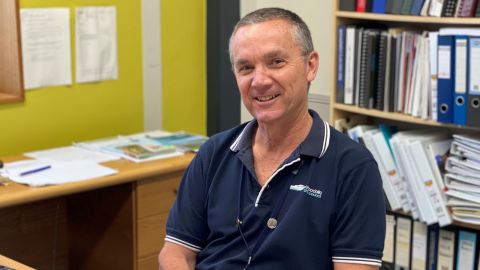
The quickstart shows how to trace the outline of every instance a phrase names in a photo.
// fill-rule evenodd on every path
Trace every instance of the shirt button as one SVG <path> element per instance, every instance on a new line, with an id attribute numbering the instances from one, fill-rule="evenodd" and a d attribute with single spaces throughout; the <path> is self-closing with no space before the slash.
<path id="1" fill-rule="evenodd" d="M 269 218 L 267 222 L 267 227 L 271 229 L 275 229 L 276 228 L 278 223 L 276 219 L 274 218 Z"/>

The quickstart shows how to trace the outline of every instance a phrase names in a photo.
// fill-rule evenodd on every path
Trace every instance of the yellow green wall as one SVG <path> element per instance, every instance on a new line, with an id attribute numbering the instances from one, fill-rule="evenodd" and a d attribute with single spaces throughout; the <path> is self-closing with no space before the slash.
<path id="1" fill-rule="evenodd" d="M 72 142 L 143 131 L 142 55 L 141 18 L 141 1 L 105 0 L 45 0 L 41 1 L 31 0 L 20 0 L 20 6 L 24 8 L 45 7 L 71 7 L 72 57 L 72 74 L 74 74 L 74 18 L 73 7 L 80 6 L 116 5 L 117 9 L 119 80 L 55 87 L 27 90 L 25 102 L 0 106 L 0 156 L 11 155 L 33 150 L 70 145 Z M 177 1 L 173 0 L 161 0 L 162 46 L 162 62 L 163 128 L 170 131 L 183 130 L 202 134 L 206 133 L 206 0 Z"/>
<path id="2" fill-rule="evenodd" d="M 6 105 L 0 104 L 0 156 L 16 154 L 26 151 L 71 144 L 73 140 L 77 141 L 143 131 L 143 110 L 141 36 L 141 1 L 109 0 L 20 0 L 20 6 L 24 8 L 43 7 L 71 7 L 71 15 L 72 46 L 74 50 L 74 6 L 84 6 L 115 5 L 117 9 L 118 53 L 119 79 L 112 81 L 103 81 L 98 83 L 74 84 L 70 86 L 53 87 L 31 90 L 27 90 L 24 102 Z M 74 51 L 72 51 L 72 63 L 74 68 Z"/>
<path id="3" fill-rule="evenodd" d="M 206 135 L 206 0 L 190 0 L 186 1 L 170 0 L 161 0 L 162 50 L 162 64 L 163 74 L 162 79 L 163 113 L 163 128 L 168 131 L 185 130 Z"/>

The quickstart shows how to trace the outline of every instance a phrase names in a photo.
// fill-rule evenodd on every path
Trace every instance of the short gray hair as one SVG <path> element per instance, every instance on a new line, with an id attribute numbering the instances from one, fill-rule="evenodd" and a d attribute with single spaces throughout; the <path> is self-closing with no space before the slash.
<path id="1" fill-rule="evenodd" d="M 314 50 L 310 31 L 308 27 L 304 21 L 295 13 L 291 11 L 280 8 L 263 8 L 254 11 L 248 14 L 239 20 L 235 26 L 230 37 L 229 42 L 229 50 L 230 60 L 233 66 L 232 41 L 233 37 L 239 28 L 245 26 L 268 21 L 280 19 L 280 20 L 284 20 L 291 24 L 293 28 L 293 34 L 297 41 L 303 56 L 306 56 Z"/>

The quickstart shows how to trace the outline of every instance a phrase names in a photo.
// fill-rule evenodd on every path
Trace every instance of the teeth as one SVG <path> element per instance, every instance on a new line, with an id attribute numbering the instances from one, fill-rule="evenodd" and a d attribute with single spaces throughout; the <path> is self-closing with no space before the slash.
<path id="1" fill-rule="evenodd" d="M 270 96 L 265 96 L 257 97 L 256 99 L 262 102 L 265 101 L 271 100 L 275 98 L 277 95 L 268 95 Z"/>

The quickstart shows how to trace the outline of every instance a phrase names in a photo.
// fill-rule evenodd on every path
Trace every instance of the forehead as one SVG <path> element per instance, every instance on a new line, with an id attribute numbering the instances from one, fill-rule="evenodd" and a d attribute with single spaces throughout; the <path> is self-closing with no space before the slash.
<path id="1" fill-rule="evenodd" d="M 294 36 L 293 26 L 289 22 L 279 19 L 247 25 L 238 28 L 232 39 L 232 52 L 234 56 L 242 52 L 248 52 L 273 49 L 277 50 L 281 49 L 292 50 L 299 49 L 298 43 Z"/>

